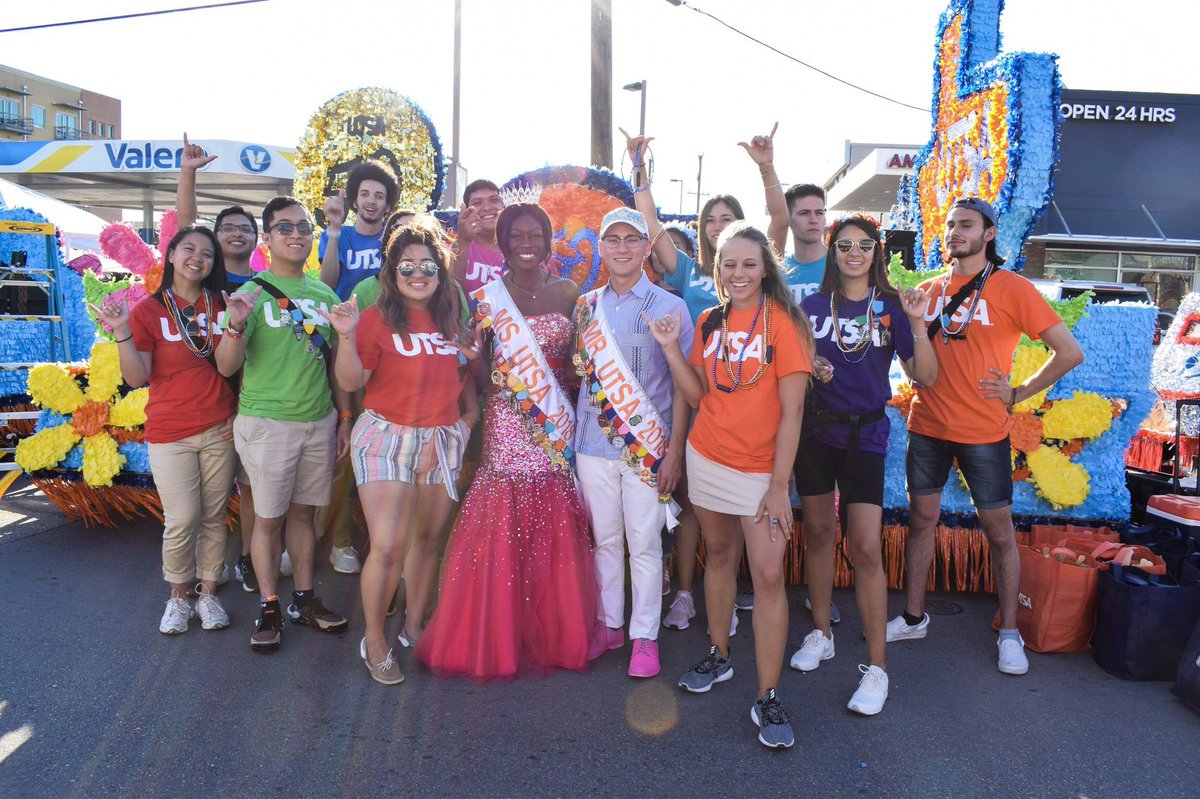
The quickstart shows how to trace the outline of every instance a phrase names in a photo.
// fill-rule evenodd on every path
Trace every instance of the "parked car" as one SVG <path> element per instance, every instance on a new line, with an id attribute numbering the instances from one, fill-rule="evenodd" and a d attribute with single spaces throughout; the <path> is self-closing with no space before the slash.
<path id="1" fill-rule="evenodd" d="M 1117 302 L 1142 302 L 1153 305 L 1153 301 L 1147 289 L 1140 285 L 1132 284 L 1039 278 L 1030 280 L 1040 292 L 1051 301 L 1057 301 L 1073 299 L 1088 291 L 1093 293 L 1092 302 L 1097 304 Z M 1162 324 L 1163 312 L 1161 312 L 1156 315 L 1153 334 L 1153 344 L 1158 345 L 1161 340 L 1162 332 L 1165 328 Z"/>

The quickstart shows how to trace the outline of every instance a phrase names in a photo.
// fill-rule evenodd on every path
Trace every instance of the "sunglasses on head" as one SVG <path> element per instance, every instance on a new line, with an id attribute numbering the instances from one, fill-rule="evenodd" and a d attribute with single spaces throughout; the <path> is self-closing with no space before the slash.
<path id="1" fill-rule="evenodd" d="M 864 254 L 871 254 L 877 242 L 871 239 L 863 239 L 856 241 L 848 239 L 840 239 L 834 242 L 838 250 L 844 253 L 849 253 L 853 248 L 857 247 L 860 252 Z"/>
<path id="2" fill-rule="evenodd" d="M 425 260 L 418 263 L 410 260 L 402 260 L 397 263 L 396 269 L 399 274 L 404 277 L 411 277 L 419 267 L 422 274 L 428 277 L 432 277 L 437 275 L 440 267 L 437 263 L 431 260 Z"/>

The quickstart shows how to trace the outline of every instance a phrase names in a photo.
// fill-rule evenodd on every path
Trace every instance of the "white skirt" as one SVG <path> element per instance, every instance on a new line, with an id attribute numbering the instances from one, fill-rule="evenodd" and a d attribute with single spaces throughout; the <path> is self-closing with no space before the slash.
<path id="1" fill-rule="evenodd" d="M 770 485 L 770 474 L 748 473 L 738 471 L 715 462 L 698 453 L 689 442 L 686 449 L 686 469 L 689 498 L 693 505 L 724 514 L 753 517 L 757 512 L 761 501 Z"/>

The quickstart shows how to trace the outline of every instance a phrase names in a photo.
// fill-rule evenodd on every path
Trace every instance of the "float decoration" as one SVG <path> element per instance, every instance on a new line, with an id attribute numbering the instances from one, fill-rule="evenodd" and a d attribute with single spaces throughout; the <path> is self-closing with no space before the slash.
<path id="1" fill-rule="evenodd" d="M 940 19 L 936 37 L 931 138 L 915 158 L 913 181 L 903 186 L 898 200 L 909 205 L 909 212 L 900 216 L 912 220 L 916 233 L 915 258 L 918 270 L 938 268 L 944 263 L 941 236 L 952 202 L 960 196 L 977 195 L 991 202 L 998 215 L 997 251 L 1008 261 L 1005 267 L 1019 272 L 1024 262 L 1022 247 L 1053 195 L 1052 169 L 1059 152 L 1057 117 L 1061 87 L 1055 55 L 1017 52 L 1000 54 L 999 21 L 1003 0 L 952 0 Z"/>
<path id="2" fill-rule="evenodd" d="M 370 87 L 343 92 L 323 104 L 311 118 L 294 154 L 294 195 L 312 211 L 319 225 L 326 226 L 321 208 L 325 199 L 344 187 L 350 170 L 364 159 L 377 159 L 389 164 L 396 173 L 400 183 L 399 204 L 425 209 L 435 208 L 442 197 L 444 167 L 442 149 L 434 126 L 423 110 L 407 97 L 389 89 Z"/>

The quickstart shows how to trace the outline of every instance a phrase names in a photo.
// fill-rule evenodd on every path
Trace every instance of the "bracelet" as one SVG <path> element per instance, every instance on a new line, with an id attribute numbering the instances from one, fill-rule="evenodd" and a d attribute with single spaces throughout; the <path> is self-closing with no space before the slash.
<path id="1" fill-rule="evenodd" d="M 354 417 L 352 413 L 347 411 L 339 412 L 339 421 L 352 420 Z"/>
<path id="2" fill-rule="evenodd" d="M 1018 390 L 1017 387 L 1012 387 L 1011 391 L 1012 391 L 1010 399 L 1007 406 L 1011 409 L 1016 403 Z"/>
<path id="3" fill-rule="evenodd" d="M 782 186 L 781 185 L 781 183 L 777 182 L 777 183 L 769 185 L 765 185 L 763 188 L 767 190 Z"/>
<path id="4" fill-rule="evenodd" d="M 242 337 L 245 332 L 245 326 L 240 331 L 231 324 L 226 325 L 225 334 L 234 339 L 238 339 Z"/>
<path id="5" fill-rule="evenodd" d="M 132 339 L 132 334 L 129 335 L 122 339 L 116 339 L 114 340 L 116 344 L 119 344 Z"/>

